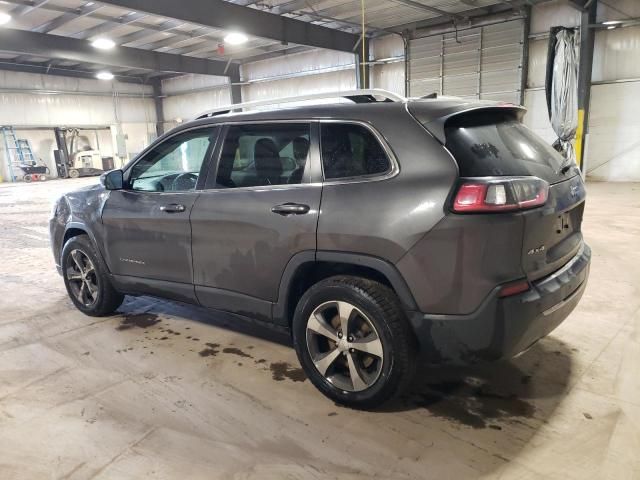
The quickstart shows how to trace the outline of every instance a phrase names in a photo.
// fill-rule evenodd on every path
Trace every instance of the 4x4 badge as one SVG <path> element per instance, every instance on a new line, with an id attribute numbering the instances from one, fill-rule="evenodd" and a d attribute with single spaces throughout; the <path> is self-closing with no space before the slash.
<path id="1" fill-rule="evenodd" d="M 534 248 L 528 251 L 527 254 L 528 255 L 533 255 L 539 253 L 541 253 L 545 251 L 545 246 L 543 245 L 539 246 L 541 247 Z"/>

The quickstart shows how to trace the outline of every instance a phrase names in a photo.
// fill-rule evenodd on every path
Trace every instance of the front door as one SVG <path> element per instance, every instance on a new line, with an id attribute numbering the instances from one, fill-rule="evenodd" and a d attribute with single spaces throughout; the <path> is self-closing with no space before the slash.
<path id="1" fill-rule="evenodd" d="M 315 136 L 311 134 L 311 123 L 295 123 L 254 123 L 228 126 L 219 157 L 217 173 L 209 176 L 206 187 L 197 200 L 191 215 L 194 275 L 198 300 L 204 305 L 267 320 L 271 318 L 271 304 L 277 300 L 280 279 L 289 260 L 298 252 L 316 252 L 316 231 L 321 195 L 319 153 Z"/>
<path id="2" fill-rule="evenodd" d="M 102 213 L 105 243 L 106 259 L 111 272 L 117 277 L 116 281 L 138 284 L 133 290 L 143 289 L 145 293 L 162 293 L 163 289 L 175 289 L 178 298 L 183 299 L 184 292 L 193 298 L 193 276 L 189 216 L 198 195 L 198 186 L 205 181 L 201 174 L 213 150 L 217 131 L 214 126 L 179 133 L 163 141 L 143 156 L 125 172 L 126 189 L 111 191 Z"/>

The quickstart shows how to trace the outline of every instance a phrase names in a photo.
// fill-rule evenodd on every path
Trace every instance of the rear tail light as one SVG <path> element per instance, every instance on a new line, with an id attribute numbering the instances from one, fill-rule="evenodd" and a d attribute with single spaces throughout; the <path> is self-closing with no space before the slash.
<path id="1" fill-rule="evenodd" d="M 520 281 L 513 282 L 502 286 L 498 294 L 499 297 L 506 297 L 516 295 L 525 292 L 529 290 L 530 286 L 527 280 L 518 280 Z"/>
<path id="2" fill-rule="evenodd" d="M 459 213 L 492 212 L 523 210 L 540 206 L 546 203 L 548 196 L 549 184 L 538 177 L 488 177 L 486 178 L 471 178 L 463 179 L 454 198 L 453 211 Z"/>

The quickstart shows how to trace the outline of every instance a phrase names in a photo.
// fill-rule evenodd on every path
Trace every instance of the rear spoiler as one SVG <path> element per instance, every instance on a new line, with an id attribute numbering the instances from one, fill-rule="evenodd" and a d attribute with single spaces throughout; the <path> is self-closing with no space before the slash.
<path id="1" fill-rule="evenodd" d="M 435 102 L 420 102 L 410 102 L 408 105 L 409 112 L 442 144 L 446 143 L 445 129 L 447 122 L 451 120 L 472 112 L 513 112 L 520 122 L 527 110 L 522 106 L 509 103 L 493 102 L 443 102 L 438 106 Z"/>

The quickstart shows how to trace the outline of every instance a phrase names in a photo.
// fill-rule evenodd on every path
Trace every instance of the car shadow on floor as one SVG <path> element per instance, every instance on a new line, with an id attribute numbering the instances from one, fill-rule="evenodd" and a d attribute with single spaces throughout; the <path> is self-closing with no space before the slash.
<path id="1" fill-rule="evenodd" d="M 476 429 L 487 428 L 501 430 L 504 424 L 521 424 L 526 421 L 531 426 L 544 423 L 568 388 L 572 370 L 571 347 L 553 337 L 548 337 L 538 342 L 518 358 L 504 361 L 461 367 L 419 367 L 412 386 L 405 396 L 385 405 L 381 410 L 389 412 L 424 409 L 432 416 Z M 536 402 L 544 398 L 546 402 Z M 544 403 L 544 410 L 539 406 Z"/>

